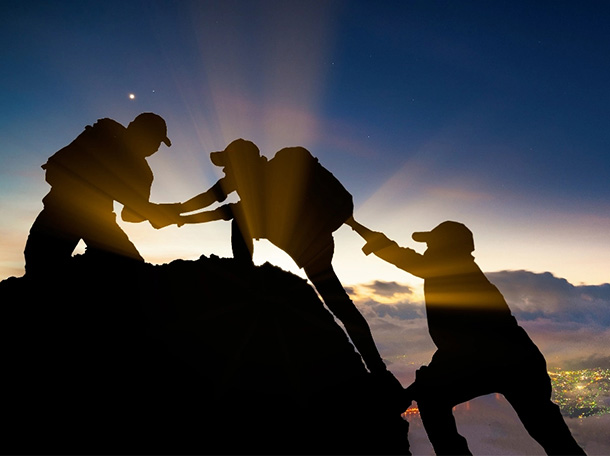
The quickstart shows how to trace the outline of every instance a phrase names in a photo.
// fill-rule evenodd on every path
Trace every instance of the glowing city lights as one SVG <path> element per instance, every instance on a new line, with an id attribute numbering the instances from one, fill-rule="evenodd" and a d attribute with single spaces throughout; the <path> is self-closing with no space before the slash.
<path id="1" fill-rule="evenodd" d="M 553 385 L 553 401 L 559 405 L 563 414 L 573 418 L 582 418 L 590 416 L 597 416 L 610 413 L 610 369 L 595 368 L 575 371 L 565 371 L 549 372 Z"/>
<path id="2" fill-rule="evenodd" d="M 553 385 L 553 395 L 552 399 L 560 408 L 563 415 L 572 418 L 582 418 L 610 414 L 610 369 L 595 368 L 575 371 L 562 371 L 548 372 Z M 411 407 L 402 414 L 403 419 L 419 415 L 419 411 L 415 402 Z M 464 410 L 468 410 L 468 406 Z"/>

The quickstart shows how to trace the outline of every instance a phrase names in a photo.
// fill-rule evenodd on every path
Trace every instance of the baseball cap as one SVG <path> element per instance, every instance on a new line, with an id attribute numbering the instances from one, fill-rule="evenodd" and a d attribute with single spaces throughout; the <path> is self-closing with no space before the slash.
<path id="1" fill-rule="evenodd" d="M 136 132 L 145 134 L 151 136 L 159 137 L 160 140 L 169 147 L 171 146 L 171 142 L 167 136 L 167 128 L 165 120 L 159 115 L 152 113 L 142 113 L 135 118 L 129 125 L 129 127 L 133 128 Z"/>
<path id="2" fill-rule="evenodd" d="M 260 157 L 260 151 L 256 145 L 253 142 L 239 138 L 231 142 L 224 150 L 210 153 L 210 159 L 214 165 L 223 167 L 228 165 L 232 161 L 248 161 Z"/>
<path id="3" fill-rule="evenodd" d="M 453 221 L 445 221 L 440 224 L 430 231 L 426 232 L 413 232 L 412 239 L 418 242 L 426 242 L 429 247 L 449 249 L 453 250 L 458 249 L 470 252 L 474 251 L 474 245 L 473 234 L 464 224 Z"/>

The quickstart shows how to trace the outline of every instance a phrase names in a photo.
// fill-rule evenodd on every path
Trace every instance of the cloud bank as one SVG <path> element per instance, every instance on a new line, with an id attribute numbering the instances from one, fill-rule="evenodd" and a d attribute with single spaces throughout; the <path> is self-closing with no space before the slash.
<path id="1" fill-rule="evenodd" d="M 545 355 L 549 368 L 580 369 L 600 367 L 610 368 L 610 356 L 607 351 L 610 341 L 610 283 L 599 285 L 574 285 L 549 273 L 536 273 L 523 270 L 486 273 L 487 277 L 496 285 L 505 298 L 513 314 Z M 427 363 L 435 349 L 428 335 L 423 295 L 420 289 L 395 282 L 377 281 L 353 286 L 346 289 L 358 307 L 368 320 L 382 355 L 406 380 L 419 365 Z"/>

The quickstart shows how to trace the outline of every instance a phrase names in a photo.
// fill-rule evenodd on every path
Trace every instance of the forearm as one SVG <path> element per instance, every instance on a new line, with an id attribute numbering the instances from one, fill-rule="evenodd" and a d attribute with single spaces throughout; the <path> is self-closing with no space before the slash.
<path id="1" fill-rule="evenodd" d="M 233 217 L 233 213 L 231 205 L 225 205 L 210 211 L 205 211 L 189 215 L 180 216 L 179 224 L 185 224 L 204 223 L 212 221 L 221 220 L 229 220 Z"/>
<path id="2" fill-rule="evenodd" d="M 221 180 L 219 181 L 208 190 L 182 203 L 182 212 L 185 213 L 192 212 L 207 207 L 216 202 L 221 202 L 225 200 L 227 196 L 222 188 Z"/>
<path id="3" fill-rule="evenodd" d="M 181 203 L 165 203 L 161 204 L 153 203 L 146 203 L 146 205 L 140 204 L 137 211 L 134 210 L 130 207 L 125 206 L 121 212 L 121 216 L 124 221 L 135 223 L 139 223 L 148 220 L 153 227 L 158 229 L 178 222 L 181 211 Z"/>
<path id="4" fill-rule="evenodd" d="M 368 255 L 390 246 L 397 246 L 395 242 L 389 239 L 385 234 L 371 230 L 358 222 L 351 216 L 345 223 L 348 225 L 364 239 L 368 242 L 362 249 L 365 254 Z"/>
<path id="5" fill-rule="evenodd" d="M 391 241 L 387 246 L 372 252 L 378 257 L 389 263 L 390 263 L 403 270 L 416 276 L 423 278 L 425 274 L 424 271 L 424 260 L 422 255 L 409 248 L 400 247 L 395 241 Z"/>
<path id="6" fill-rule="evenodd" d="M 140 201 L 136 203 L 132 201 L 126 204 L 125 203 L 121 213 L 121 217 L 124 221 L 133 223 L 137 223 L 149 220 L 151 216 L 155 213 L 155 205 L 147 201 Z"/>
<path id="7" fill-rule="evenodd" d="M 348 224 L 367 241 L 362 250 L 367 255 L 373 253 L 378 257 L 406 271 L 422 278 L 423 256 L 411 249 L 401 247 L 394 241 L 388 238 L 384 233 L 373 231 L 359 224 L 352 219 Z"/>

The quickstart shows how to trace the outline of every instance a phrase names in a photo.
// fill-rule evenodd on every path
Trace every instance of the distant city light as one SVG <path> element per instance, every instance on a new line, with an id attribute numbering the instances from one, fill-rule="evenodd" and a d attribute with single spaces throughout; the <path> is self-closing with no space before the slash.
<path id="1" fill-rule="evenodd" d="M 411 405 L 406 411 L 401 414 L 401 417 L 406 420 L 407 420 L 408 417 L 413 416 L 419 416 L 419 410 L 417 406 L 418 405 Z"/>
<path id="2" fill-rule="evenodd" d="M 595 368 L 575 371 L 568 371 L 558 370 L 554 372 L 549 372 L 553 386 L 553 400 L 560 408 L 563 415 L 572 418 L 582 418 L 610 414 L 610 369 Z M 419 415 L 419 410 L 416 403 L 401 414 L 403 419 Z M 465 409 L 469 409 L 467 402 Z"/>
<path id="3" fill-rule="evenodd" d="M 595 416 L 604 415 L 610 413 L 610 369 L 597 368 L 574 371 L 565 371 L 549 372 L 553 383 L 553 399 L 560 407 L 564 415 L 575 418 L 583 418 L 589 416 Z"/>

